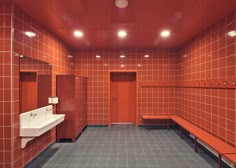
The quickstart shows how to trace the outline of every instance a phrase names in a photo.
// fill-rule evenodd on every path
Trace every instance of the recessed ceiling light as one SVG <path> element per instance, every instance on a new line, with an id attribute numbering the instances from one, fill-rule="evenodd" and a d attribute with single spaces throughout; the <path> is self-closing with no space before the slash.
<path id="1" fill-rule="evenodd" d="M 120 67 L 123 68 L 126 66 L 123 64 L 121 64 Z"/>
<path id="2" fill-rule="evenodd" d="M 160 37 L 166 38 L 170 36 L 170 31 L 168 30 L 163 30 L 164 31 L 161 31 L 160 35 L 162 36 Z"/>
<path id="3" fill-rule="evenodd" d="M 74 36 L 79 38 L 83 37 L 83 32 L 82 32 L 78 30 L 74 31 Z"/>
<path id="4" fill-rule="evenodd" d="M 108 64 L 104 64 L 104 66 L 108 66 Z"/>
<path id="5" fill-rule="evenodd" d="M 98 59 L 102 57 L 100 55 L 96 55 L 96 59 L 97 57 Z"/>
<path id="6" fill-rule="evenodd" d="M 124 8 L 128 6 L 128 0 L 115 0 L 115 5 L 119 8 Z"/>
<path id="7" fill-rule="evenodd" d="M 146 58 L 148 58 L 151 57 L 147 54 L 143 56 Z"/>
<path id="8" fill-rule="evenodd" d="M 68 58 L 73 58 L 73 56 L 71 55 L 67 55 Z"/>
<path id="9" fill-rule="evenodd" d="M 125 55 L 120 55 L 120 58 L 125 58 Z"/>
<path id="10" fill-rule="evenodd" d="M 117 35 L 119 36 L 117 37 L 123 38 L 127 36 L 127 32 L 124 30 L 120 30 L 121 31 L 118 31 Z"/>
<path id="11" fill-rule="evenodd" d="M 36 36 L 37 35 L 33 32 L 27 31 L 26 30 L 25 35 L 31 38 Z"/>
<path id="12" fill-rule="evenodd" d="M 19 53 L 19 57 L 22 58 L 25 56 L 21 54 L 20 55 Z"/>
<path id="13" fill-rule="evenodd" d="M 228 32 L 228 36 L 233 37 L 235 37 L 236 35 L 236 31 L 234 30 Z"/>
<path id="14" fill-rule="evenodd" d="M 139 67 L 141 67 L 141 64 L 136 65 Z"/>

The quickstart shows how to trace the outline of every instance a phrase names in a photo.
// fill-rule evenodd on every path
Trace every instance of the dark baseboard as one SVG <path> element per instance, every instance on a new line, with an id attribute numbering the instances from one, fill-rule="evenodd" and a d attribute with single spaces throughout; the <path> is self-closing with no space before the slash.
<path id="1" fill-rule="evenodd" d="M 162 125 L 161 123 L 161 125 L 157 124 L 152 124 L 148 125 L 137 125 L 142 128 L 153 129 L 173 129 L 177 127 L 174 125 L 168 125 L 170 126 L 166 125 Z"/>
<path id="2" fill-rule="evenodd" d="M 108 125 L 87 125 L 87 127 L 108 127 Z"/>
<path id="3" fill-rule="evenodd" d="M 73 140 L 70 138 L 63 138 L 61 139 L 60 139 L 56 142 L 59 143 L 73 143 Z M 77 141 L 81 135 L 86 129 L 88 126 L 85 126 L 80 133 L 79 133 L 75 139 L 75 141 Z"/>

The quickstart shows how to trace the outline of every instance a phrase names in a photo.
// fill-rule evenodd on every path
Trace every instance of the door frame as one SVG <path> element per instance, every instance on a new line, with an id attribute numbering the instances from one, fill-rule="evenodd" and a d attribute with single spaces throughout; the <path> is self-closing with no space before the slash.
<path id="1" fill-rule="evenodd" d="M 135 125 L 138 126 L 138 115 L 137 111 L 138 107 L 138 97 L 137 99 L 138 95 L 137 97 L 138 93 L 138 79 L 137 81 L 138 77 L 137 79 L 138 75 L 138 71 L 136 70 L 110 70 L 112 71 L 108 71 L 108 84 L 109 82 L 108 89 L 108 113 L 109 111 L 108 117 L 109 115 L 108 120 L 108 125 L 110 128 L 111 124 L 111 93 L 110 95 L 111 90 L 110 85 L 111 87 L 111 73 L 116 72 L 125 72 L 129 73 L 129 72 L 131 73 L 132 72 L 136 74 L 136 79 L 135 83 L 136 87 L 136 93 L 135 100 L 136 104 L 135 111 Z"/>

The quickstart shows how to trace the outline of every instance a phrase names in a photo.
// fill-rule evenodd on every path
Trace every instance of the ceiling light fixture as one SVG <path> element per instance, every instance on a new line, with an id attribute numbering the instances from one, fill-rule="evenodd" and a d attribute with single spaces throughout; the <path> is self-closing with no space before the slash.
<path id="1" fill-rule="evenodd" d="M 100 55 L 96 55 L 96 59 L 97 57 L 98 59 L 102 57 Z"/>
<path id="2" fill-rule="evenodd" d="M 75 31 L 74 32 L 74 36 L 79 38 L 83 37 L 83 32 L 78 30 L 77 30 Z"/>
<path id="3" fill-rule="evenodd" d="M 160 37 L 166 38 L 170 36 L 170 31 L 168 30 L 163 30 L 164 31 L 161 31 L 160 35 L 162 36 Z"/>
<path id="4" fill-rule="evenodd" d="M 125 55 L 120 55 L 120 58 L 125 58 Z"/>
<path id="5" fill-rule="evenodd" d="M 67 55 L 68 58 L 73 58 L 73 56 L 71 55 Z"/>
<path id="6" fill-rule="evenodd" d="M 31 38 L 36 36 L 37 35 L 33 32 L 27 31 L 26 30 L 25 35 Z"/>
<path id="7" fill-rule="evenodd" d="M 119 8 L 126 8 L 128 5 L 128 0 L 115 0 L 115 5 Z"/>
<path id="8" fill-rule="evenodd" d="M 119 36 L 117 37 L 123 38 L 127 36 L 127 32 L 124 30 L 120 30 L 121 31 L 118 31 L 117 35 Z"/>
<path id="9" fill-rule="evenodd" d="M 121 64 L 120 67 L 123 68 L 126 66 L 123 64 Z"/>
<path id="10" fill-rule="evenodd" d="M 236 35 L 236 31 L 234 30 L 228 32 L 228 36 L 233 37 L 235 37 Z"/>
<path id="11" fill-rule="evenodd" d="M 19 53 L 19 57 L 22 58 L 25 56 L 21 54 L 20 55 Z"/>
<path id="12" fill-rule="evenodd" d="M 143 56 L 145 57 L 143 58 L 147 58 L 151 57 L 147 54 Z"/>

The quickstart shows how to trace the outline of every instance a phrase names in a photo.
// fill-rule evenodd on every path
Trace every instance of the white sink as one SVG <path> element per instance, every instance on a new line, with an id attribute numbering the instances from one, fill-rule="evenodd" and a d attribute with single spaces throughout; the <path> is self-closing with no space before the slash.
<path id="1" fill-rule="evenodd" d="M 20 136 L 23 137 L 36 137 L 41 135 L 54 127 L 63 121 L 64 121 L 65 114 L 53 114 L 53 115 L 44 120 L 39 121 L 35 122 L 31 122 L 26 126 L 20 128 Z"/>
<path id="2" fill-rule="evenodd" d="M 25 147 L 27 142 L 39 136 L 53 128 L 64 120 L 65 116 L 65 114 L 53 114 L 52 111 L 52 105 L 34 110 L 20 114 L 20 137 L 22 137 L 22 148 L 24 148 Z"/>

